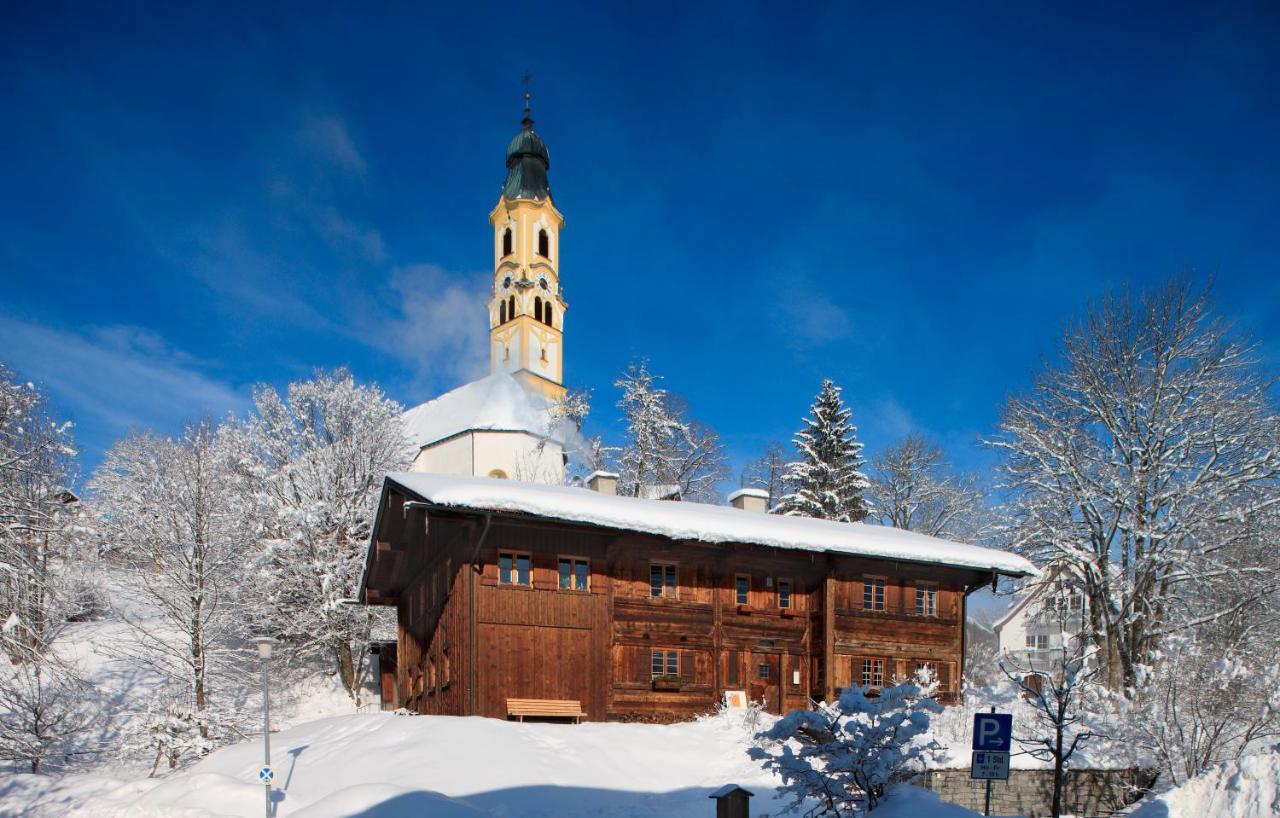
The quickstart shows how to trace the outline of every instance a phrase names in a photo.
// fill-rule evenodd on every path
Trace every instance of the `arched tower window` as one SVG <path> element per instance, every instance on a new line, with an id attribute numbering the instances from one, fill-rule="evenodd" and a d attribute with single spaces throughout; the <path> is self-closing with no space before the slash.
<path id="1" fill-rule="evenodd" d="M 504 257 L 511 254 L 513 250 L 513 237 L 512 230 L 508 227 L 505 231 L 503 237 L 503 255 Z"/>
<path id="2" fill-rule="evenodd" d="M 552 304 L 549 300 L 544 307 L 544 321 L 546 325 L 553 326 L 552 308 Z"/>
<path id="3" fill-rule="evenodd" d="M 543 305 L 541 297 L 535 297 L 535 307 L 534 316 L 537 321 L 542 322 L 543 318 Z"/>
<path id="4" fill-rule="evenodd" d="M 507 321 L 507 303 L 505 299 L 500 303 L 500 324 L 505 324 Z"/>
<path id="5" fill-rule="evenodd" d="M 538 254 L 545 258 L 549 258 L 549 237 L 546 230 L 540 230 L 538 237 Z"/>
<path id="6" fill-rule="evenodd" d="M 516 316 L 516 307 L 514 295 L 511 295 L 508 300 L 508 320 L 513 320 Z"/>

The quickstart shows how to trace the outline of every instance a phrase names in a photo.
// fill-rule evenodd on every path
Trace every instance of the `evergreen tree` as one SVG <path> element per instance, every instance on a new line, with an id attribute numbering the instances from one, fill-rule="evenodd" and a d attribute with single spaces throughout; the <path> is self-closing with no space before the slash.
<path id="1" fill-rule="evenodd" d="M 863 495 L 870 483 L 861 470 L 864 461 L 861 455 L 862 444 L 856 440 L 856 428 L 850 423 L 851 411 L 843 404 L 840 388 L 827 378 L 811 409 L 811 416 L 804 420 L 805 428 L 798 433 L 794 441 L 801 459 L 788 464 L 787 481 L 795 489 L 782 499 L 775 511 L 782 514 L 813 517 L 847 522 L 863 520 L 868 514 Z"/>

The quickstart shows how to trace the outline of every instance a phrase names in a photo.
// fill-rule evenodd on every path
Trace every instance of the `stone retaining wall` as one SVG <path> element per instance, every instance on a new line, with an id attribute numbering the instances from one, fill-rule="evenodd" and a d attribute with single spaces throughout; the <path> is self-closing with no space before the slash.
<path id="1" fill-rule="evenodd" d="M 1084 818 L 1103 818 L 1139 799 L 1154 782 L 1154 776 L 1140 769 L 1121 770 L 1068 770 L 1063 795 L 1063 813 Z M 1051 814 L 1053 771 L 1049 770 L 1011 770 L 1009 781 L 992 781 L 991 814 L 995 816 L 1019 815 L 1029 818 L 1042 818 Z M 984 804 L 985 781 L 970 779 L 970 770 L 936 770 L 925 773 L 914 783 L 935 791 L 943 800 L 982 812 Z"/>

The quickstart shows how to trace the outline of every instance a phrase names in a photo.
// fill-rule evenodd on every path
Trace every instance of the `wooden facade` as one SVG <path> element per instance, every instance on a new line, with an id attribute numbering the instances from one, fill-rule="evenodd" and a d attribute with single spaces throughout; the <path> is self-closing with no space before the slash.
<path id="1" fill-rule="evenodd" d="M 577 700 L 590 720 L 673 721 L 712 711 L 726 691 L 741 690 L 774 713 L 807 706 L 851 684 L 887 685 L 927 662 L 939 676 L 943 700 L 956 696 L 964 659 L 963 628 L 967 593 L 994 580 L 991 571 L 752 545 L 691 542 L 534 516 L 433 506 L 388 481 L 360 593 L 367 604 L 395 605 L 399 616 L 393 703 L 420 713 L 506 717 L 506 698 Z"/>

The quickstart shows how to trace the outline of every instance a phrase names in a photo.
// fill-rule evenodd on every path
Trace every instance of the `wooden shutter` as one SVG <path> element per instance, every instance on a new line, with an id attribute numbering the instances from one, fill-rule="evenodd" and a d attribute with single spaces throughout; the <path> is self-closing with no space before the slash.
<path id="1" fill-rule="evenodd" d="M 690 683 L 694 682 L 696 678 L 696 651 L 684 650 L 680 652 L 680 674 L 683 680 Z"/>

